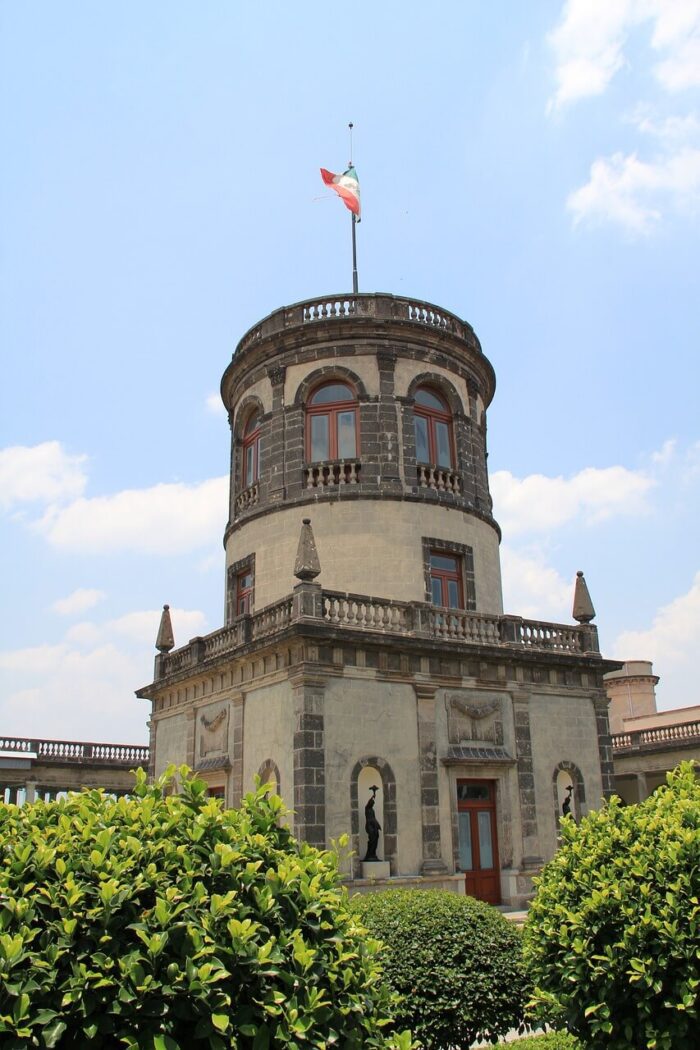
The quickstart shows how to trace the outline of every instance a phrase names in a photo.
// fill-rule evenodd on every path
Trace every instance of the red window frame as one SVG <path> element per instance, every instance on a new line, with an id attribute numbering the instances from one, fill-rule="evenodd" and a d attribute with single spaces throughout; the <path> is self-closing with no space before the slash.
<path id="1" fill-rule="evenodd" d="M 454 443 L 452 414 L 449 409 L 444 398 L 439 392 L 428 386 L 421 386 L 416 391 L 416 397 L 422 390 L 431 395 L 441 402 L 446 407 L 442 411 L 426 405 L 420 405 L 416 399 L 414 406 L 414 417 L 420 417 L 426 421 L 428 444 L 428 464 L 448 469 L 454 469 L 456 461 Z M 438 422 L 446 425 L 448 433 L 449 464 L 438 464 L 438 443 L 436 429 Z M 419 458 L 417 462 L 423 462 Z M 416 454 L 418 459 L 416 443 Z"/>
<path id="2" fill-rule="evenodd" d="M 255 483 L 259 478 L 261 418 L 259 412 L 255 412 L 246 423 L 243 436 L 243 449 L 242 472 L 246 488 Z M 248 470 L 249 452 L 251 463 L 251 471 Z"/>
<path id="3" fill-rule="evenodd" d="M 252 568 L 248 567 L 238 572 L 236 576 L 235 597 L 235 613 L 236 617 L 250 613 L 254 591 L 254 579 Z"/>
<path id="4" fill-rule="evenodd" d="M 358 404 L 356 392 L 348 382 L 336 380 L 323 383 L 314 389 L 308 400 L 306 410 L 306 454 L 307 462 L 319 462 L 336 461 L 341 458 L 354 459 L 358 457 L 359 451 Z M 312 458 L 312 417 L 328 416 L 328 456 L 320 460 Z M 339 427 L 338 418 L 341 413 L 352 413 L 355 444 L 355 450 L 353 456 L 341 457 L 339 451 L 338 431 Z M 313 400 L 324 388 L 337 385 L 345 387 L 351 392 L 353 398 L 345 400 L 338 400 L 314 405 Z"/>
<path id="5" fill-rule="evenodd" d="M 459 556 L 447 552 L 436 550 L 431 550 L 429 555 L 430 561 L 429 567 L 430 597 L 432 604 L 445 608 L 452 608 L 465 609 L 463 583 L 462 560 Z M 433 564 L 434 559 L 450 560 L 454 562 L 454 569 L 449 569 L 445 566 Z M 458 604 L 453 604 L 450 600 L 450 583 L 456 584 Z M 441 602 L 435 602 L 435 592 L 434 583 L 437 583 L 440 589 Z"/>

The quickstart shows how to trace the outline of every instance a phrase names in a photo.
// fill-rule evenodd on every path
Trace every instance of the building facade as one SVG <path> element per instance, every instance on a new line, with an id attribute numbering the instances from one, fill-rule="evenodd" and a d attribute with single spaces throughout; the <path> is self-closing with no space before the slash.
<path id="1" fill-rule="evenodd" d="M 431 304 L 385 294 L 361 294 L 308 301 L 275 311 L 243 336 L 223 377 L 221 390 L 231 426 L 230 516 L 225 532 L 226 609 L 224 627 L 175 650 L 166 608 L 159 636 L 154 681 L 137 693 L 151 702 L 150 751 L 154 775 L 174 761 L 194 768 L 233 806 L 259 775 L 273 782 L 289 806 L 297 837 L 323 847 L 347 833 L 354 853 L 343 858 L 344 874 L 360 888 L 385 879 L 443 886 L 515 907 L 529 897 L 532 875 L 555 850 L 561 802 L 571 793 L 573 813 L 582 814 L 613 789 L 612 756 L 603 673 L 619 665 L 602 660 L 584 580 L 577 580 L 577 625 L 534 622 L 503 613 L 499 553 L 500 530 L 493 517 L 487 470 L 486 415 L 495 390 L 495 375 L 470 324 Z M 381 827 L 377 862 L 366 862 L 365 807 L 377 786 L 375 812 Z"/>
<path id="2" fill-rule="evenodd" d="M 626 661 L 618 670 L 607 673 L 604 680 L 610 702 L 609 717 L 613 743 L 615 792 L 627 803 L 641 802 L 666 781 L 666 774 L 681 762 L 691 760 L 696 763 L 696 770 L 700 776 L 700 705 L 657 712 L 656 687 L 659 681 L 650 661 Z"/>

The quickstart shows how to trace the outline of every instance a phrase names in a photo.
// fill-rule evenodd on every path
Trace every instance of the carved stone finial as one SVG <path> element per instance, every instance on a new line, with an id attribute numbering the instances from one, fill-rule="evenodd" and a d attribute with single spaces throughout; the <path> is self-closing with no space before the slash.
<path id="1" fill-rule="evenodd" d="M 579 570 L 577 573 L 572 614 L 573 618 L 581 624 L 585 624 L 591 622 L 596 615 L 584 576 L 584 572 Z"/>
<path id="2" fill-rule="evenodd" d="M 156 649 L 162 653 L 166 653 L 173 649 L 174 645 L 174 638 L 173 631 L 169 609 L 169 605 L 165 604 L 162 612 L 159 629 L 156 641 Z"/>
<path id="3" fill-rule="evenodd" d="M 300 580 L 305 582 L 314 580 L 320 573 L 321 567 L 311 526 L 310 518 L 303 519 L 294 569 L 294 575 Z"/>

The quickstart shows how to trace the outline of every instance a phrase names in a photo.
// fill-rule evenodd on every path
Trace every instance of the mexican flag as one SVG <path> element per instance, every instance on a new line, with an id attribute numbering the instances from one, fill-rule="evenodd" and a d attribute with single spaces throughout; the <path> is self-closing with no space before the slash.
<path id="1" fill-rule="evenodd" d="M 360 204 L 360 193 L 359 182 L 355 168 L 351 166 L 341 174 L 335 174 L 325 169 L 319 169 L 324 183 L 332 188 L 342 199 L 348 209 L 356 216 L 359 222 L 361 209 Z"/>

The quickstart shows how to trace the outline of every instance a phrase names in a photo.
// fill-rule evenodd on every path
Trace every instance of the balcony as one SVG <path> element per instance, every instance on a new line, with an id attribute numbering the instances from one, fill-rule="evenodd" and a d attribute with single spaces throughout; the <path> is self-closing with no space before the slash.
<path id="1" fill-rule="evenodd" d="M 624 754 L 643 751 L 666 750 L 676 747 L 693 746 L 700 746 L 700 721 L 690 721 L 612 735 L 612 746 L 615 754 Z"/>
<path id="2" fill-rule="evenodd" d="M 364 595 L 326 590 L 315 584 L 301 584 L 294 593 L 256 613 L 243 615 L 227 626 L 206 636 L 194 638 L 187 645 L 157 658 L 156 677 L 160 679 L 192 670 L 209 662 L 231 656 L 253 643 L 269 638 L 295 625 L 311 625 L 386 637 L 423 639 L 453 645 L 458 649 L 481 646 L 553 653 L 574 656 L 599 653 L 597 630 L 593 625 L 572 626 L 524 619 L 513 616 L 496 616 L 451 609 L 442 609 L 423 602 L 401 602 Z"/>

